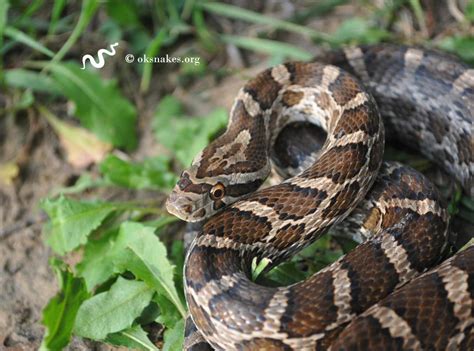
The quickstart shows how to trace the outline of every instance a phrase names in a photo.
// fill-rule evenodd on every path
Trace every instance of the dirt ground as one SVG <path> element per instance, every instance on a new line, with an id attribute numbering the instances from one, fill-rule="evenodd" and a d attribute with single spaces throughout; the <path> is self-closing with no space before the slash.
<path id="1" fill-rule="evenodd" d="M 31 109 L 14 118 L 0 118 L 0 164 L 15 158 L 19 166 L 19 173 L 12 185 L 0 184 L 0 350 L 38 350 L 44 330 L 40 323 L 42 308 L 57 291 L 57 285 L 54 275 L 47 264 L 52 251 L 44 245 L 41 231 L 46 218 L 39 206 L 39 201 L 49 195 L 57 188 L 73 184 L 81 172 L 72 168 L 66 161 L 57 137 L 49 125 L 35 110 Z M 172 89 L 175 76 L 175 71 L 161 72 L 159 80 L 155 80 L 149 94 L 145 97 L 136 96 L 133 92 L 138 91 L 139 77 L 135 76 L 128 80 L 127 94 L 137 107 L 139 118 L 140 146 L 131 158 L 138 160 L 146 156 L 155 155 L 161 151 L 150 133 L 150 122 L 151 116 L 160 97 L 165 92 L 171 92 L 184 101 L 190 111 L 196 114 L 202 114 L 220 106 L 228 108 L 244 80 L 262 68 L 259 55 L 250 55 L 246 60 L 252 68 L 223 80 L 216 85 L 214 80 L 206 77 L 196 82 L 188 89 Z M 358 11 L 352 6 L 343 6 L 328 17 L 316 20 L 311 24 L 312 28 L 330 32 L 336 29 L 341 20 L 352 17 Z M 95 192 L 87 195 L 92 197 L 127 198 L 145 197 L 157 195 L 143 192 L 125 192 L 117 189 L 109 190 L 107 194 Z M 75 339 L 67 349 L 71 350 L 111 350 L 111 347 Z M 229 48 L 225 55 L 229 66 L 241 69 L 242 61 L 240 55 L 236 55 L 233 48 Z M 301 44 L 315 54 L 317 50 L 310 42 Z M 59 116 L 64 105 L 58 104 Z M 115 65 L 126 65 L 121 61 Z"/>

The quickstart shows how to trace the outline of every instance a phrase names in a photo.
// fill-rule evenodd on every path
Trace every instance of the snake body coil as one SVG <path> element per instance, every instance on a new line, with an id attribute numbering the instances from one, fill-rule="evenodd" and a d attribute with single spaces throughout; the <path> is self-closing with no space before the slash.
<path id="1" fill-rule="evenodd" d="M 473 194 L 474 155 L 473 148 L 474 72 L 451 57 L 417 49 L 384 45 L 349 49 L 331 53 L 314 63 L 287 63 L 262 72 L 243 87 L 233 106 L 227 131 L 202 151 L 183 174 L 167 203 L 169 211 L 188 221 L 196 221 L 209 218 L 189 249 L 185 265 L 185 293 L 192 319 L 205 340 L 219 350 L 471 350 L 474 343 L 474 248 L 468 249 L 429 272 L 419 275 L 439 262 L 447 250 L 447 215 L 432 184 L 418 172 L 396 163 L 383 163 L 384 129 L 378 110 L 382 113 L 388 136 L 415 147 L 459 180 L 468 193 Z M 288 287 L 265 287 L 252 282 L 248 277 L 252 260 L 271 259 L 271 268 L 311 243 L 332 227 L 363 243 L 333 264 L 304 281 Z M 294 168 L 280 171 L 294 176 L 278 185 L 256 191 L 270 172 L 273 146 L 281 128 L 295 121 L 311 122 L 327 132 L 326 141 L 310 166 L 300 173 Z M 196 349 L 204 344 L 197 339 L 188 340 L 187 349 Z"/>

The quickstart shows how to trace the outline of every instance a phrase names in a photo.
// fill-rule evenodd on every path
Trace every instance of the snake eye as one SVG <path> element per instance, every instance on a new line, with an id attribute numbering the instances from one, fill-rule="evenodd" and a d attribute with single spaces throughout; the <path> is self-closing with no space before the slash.
<path id="1" fill-rule="evenodd" d="M 222 183 L 218 183 L 212 187 L 210 191 L 210 196 L 212 200 L 219 200 L 223 198 L 225 194 L 225 188 L 223 184 Z"/>

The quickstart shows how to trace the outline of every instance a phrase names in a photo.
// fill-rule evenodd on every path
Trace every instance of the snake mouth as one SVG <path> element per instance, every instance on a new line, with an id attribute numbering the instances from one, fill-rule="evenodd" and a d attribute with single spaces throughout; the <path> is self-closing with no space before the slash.
<path id="1" fill-rule="evenodd" d="M 193 205 L 193 201 L 191 198 L 178 194 L 174 190 L 168 198 L 166 202 L 166 208 L 169 213 L 187 222 L 197 222 L 203 220 L 207 211 L 203 208 L 195 209 Z"/>

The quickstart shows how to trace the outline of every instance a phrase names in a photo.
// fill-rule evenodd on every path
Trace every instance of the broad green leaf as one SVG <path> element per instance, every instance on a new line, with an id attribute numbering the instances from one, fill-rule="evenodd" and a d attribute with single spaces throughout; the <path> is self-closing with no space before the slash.
<path id="1" fill-rule="evenodd" d="M 31 89 L 37 92 L 44 92 L 56 95 L 60 93 L 60 89 L 56 85 L 54 81 L 49 77 L 43 74 L 32 71 L 18 68 L 20 69 L 10 69 L 5 71 L 5 80 L 7 85 L 11 87 L 27 89 Z"/>
<path id="2" fill-rule="evenodd" d="M 82 202 L 70 199 L 61 196 L 54 200 L 47 199 L 41 202 L 41 206 L 48 215 L 50 219 L 49 223 L 46 227 L 46 240 L 55 252 L 61 255 L 72 250 L 85 243 L 89 234 L 100 226 L 104 219 L 117 208 L 114 204 L 98 202 Z"/>
<path id="3" fill-rule="evenodd" d="M 186 312 L 182 301 L 178 293 L 174 283 L 174 268 L 167 258 L 167 252 L 165 247 L 154 233 L 154 228 L 147 227 L 139 223 L 127 222 L 121 225 L 119 235 L 117 239 L 117 249 L 123 244 L 127 249 L 124 253 L 116 256 L 115 262 L 118 272 L 131 271 L 138 278 L 146 282 L 149 286 L 154 288 L 158 293 L 163 294 L 174 304 L 184 318 Z"/>
<path id="4" fill-rule="evenodd" d="M 78 275 L 84 278 L 88 290 L 91 291 L 96 286 L 104 282 L 115 273 L 115 269 L 113 261 L 116 254 L 119 254 L 117 250 L 113 251 L 114 241 L 118 233 L 118 229 L 112 229 L 106 233 L 100 238 L 97 240 L 88 240 L 85 246 L 84 255 L 82 260 L 76 267 Z"/>
<path id="5" fill-rule="evenodd" d="M 85 246 L 83 260 L 76 266 L 77 274 L 85 279 L 89 291 L 98 285 L 103 283 L 118 271 L 114 263 L 118 256 L 127 255 L 127 246 L 131 241 L 140 240 L 140 233 L 128 232 L 125 230 L 113 229 L 103 234 L 98 240 L 88 240 Z M 149 224 L 154 230 L 158 230 L 171 223 L 176 221 L 176 217 L 170 216 L 164 216 Z"/>
<path id="6" fill-rule="evenodd" d="M 105 3 L 107 13 L 111 18 L 120 25 L 128 27 L 135 26 L 142 26 L 139 17 L 139 11 L 138 4 L 132 1 L 110 0 Z"/>
<path id="7" fill-rule="evenodd" d="M 171 251 L 169 257 L 175 266 L 175 284 L 179 291 L 183 291 L 183 271 L 185 256 L 184 242 L 181 240 L 175 240 L 172 244 Z"/>
<path id="8" fill-rule="evenodd" d="M 184 340 L 184 325 L 185 321 L 182 319 L 174 325 L 174 327 L 165 331 L 164 336 L 164 340 L 163 351 L 170 351 L 181 350 Z"/>
<path id="9" fill-rule="evenodd" d="M 157 106 L 155 114 L 155 118 L 157 123 L 166 123 L 171 121 L 174 117 L 178 117 L 183 115 L 183 108 L 181 103 L 178 99 L 171 95 L 167 95 L 162 98 Z M 159 127 L 158 125 L 155 127 Z"/>
<path id="10" fill-rule="evenodd" d="M 267 54 L 280 56 L 288 59 L 305 60 L 309 60 L 314 56 L 310 53 L 293 45 L 277 41 L 250 37 L 230 35 L 221 35 L 220 37 L 224 42 L 232 44 L 242 48 Z"/>
<path id="11" fill-rule="evenodd" d="M 339 44 L 351 43 L 374 44 L 388 38 L 390 35 L 387 31 L 374 27 L 366 20 L 362 18 L 358 17 L 354 17 L 343 22 L 336 32 L 333 35 L 334 40 Z"/>
<path id="12" fill-rule="evenodd" d="M 215 134 L 224 127 L 227 122 L 227 113 L 222 109 L 216 110 L 206 117 L 202 118 L 189 118 L 184 116 L 179 113 L 181 109 L 179 101 L 172 97 L 165 97 L 158 106 L 154 117 L 153 126 L 158 141 L 175 153 L 177 159 L 185 166 L 189 165 L 196 154 L 204 148 Z"/>
<path id="13" fill-rule="evenodd" d="M 131 328 L 124 330 L 120 332 L 108 335 L 105 341 L 118 346 L 124 346 L 130 349 L 135 350 L 156 351 L 160 350 L 149 340 L 148 336 L 141 326 L 138 325 Z"/>
<path id="14" fill-rule="evenodd" d="M 83 279 L 75 277 L 60 261 L 56 260 L 51 263 L 56 272 L 59 279 L 59 283 L 60 289 L 57 295 L 51 299 L 44 309 L 42 323 L 46 328 L 46 332 L 43 338 L 40 350 L 60 350 L 68 344 L 70 339 L 77 313 L 82 302 L 88 298 L 89 296 Z"/>
<path id="15" fill-rule="evenodd" d="M 15 28 L 8 26 L 4 27 L 4 35 L 8 37 L 13 40 L 17 41 L 39 52 L 40 52 L 49 57 L 53 57 L 54 53 L 36 40 L 28 35 L 20 31 Z"/>
<path id="16" fill-rule="evenodd" d="M 160 230 L 167 226 L 168 224 L 173 223 L 180 220 L 176 217 L 171 215 L 162 215 L 160 218 L 147 222 L 146 226 L 152 226 L 158 234 Z M 178 241 L 181 242 L 183 241 Z"/>
<path id="17" fill-rule="evenodd" d="M 135 148 L 137 144 L 136 131 L 136 111 L 133 105 L 126 99 L 121 94 L 115 82 L 102 79 L 99 75 L 87 70 L 81 70 L 77 65 L 71 64 L 58 64 L 50 66 L 53 78 L 65 96 L 72 100 L 75 103 L 76 111 L 75 115 L 79 118 L 83 126 L 91 130 L 103 140 L 111 143 L 115 146 L 124 147 L 129 150 Z"/>
<path id="18" fill-rule="evenodd" d="M 106 180 L 116 185 L 133 189 L 141 189 L 145 188 L 167 190 L 173 187 L 177 180 L 175 175 L 170 169 L 170 160 L 165 156 L 159 156 L 147 159 L 140 163 L 132 163 L 121 159 L 114 155 L 109 155 L 100 165 L 100 170 Z"/>
<path id="19" fill-rule="evenodd" d="M 87 300 L 82 304 L 78 312 L 75 325 L 74 332 L 77 335 L 95 340 L 104 340 L 108 334 L 115 333 L 130 327 L 135 319 L 139 316 L 145 307 L 149 304 L 154 293 L 152 289 L 144 282 L 129 280 L 119 277 L 112 286 L 109 291 L 98 294 Z"/>

